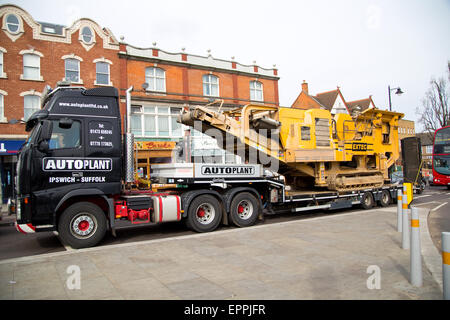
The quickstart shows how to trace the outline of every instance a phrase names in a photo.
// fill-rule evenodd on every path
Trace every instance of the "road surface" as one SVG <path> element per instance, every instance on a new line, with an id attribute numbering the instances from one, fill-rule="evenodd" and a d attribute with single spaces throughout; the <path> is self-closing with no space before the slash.
<path id="1" fill-rule="evenodd" d="M 64 247 L 59 240 L 56 232 L 45 232 L 25 235 L 20 233 L 15 230 L 13 217 L 4 217 L 3 221 L 0 221 L 0 260 L 22 257 L 68 250 L 74 250 L 69 247 Z M 422 195 L 416 195 L 412 205 L 430 209 L 431 211 L 428 218 L 428 224 L 434 244 L 440 250 L 440 239 L 442 231 L 450 231 L 450 192 L 444 187 L 431 186 L 426 189 Z M 140 226 L 132 228 L 122 229 L 117 230 L 117 238 L 108 233 L 105 238 L 99 245 L 104 246 L 114 244 L 135 242 L 193 234 L 195 233 L 186 228 L 185 223 L 174 222 L 150 226 Z M 329 212 L 323 211 L 313 211 L 308 213 L 298 214 L 291 213 L 266 216 L 265 221 L 258 221 L 257 224 L 264 224 L 300 219 L 305 219 L 327 215 L 360 210 L 356 205 L 353 210 L 342 210 Z M 223 226 L 214 232 L 230 229 L 235 227 L 229 226 Z"/>

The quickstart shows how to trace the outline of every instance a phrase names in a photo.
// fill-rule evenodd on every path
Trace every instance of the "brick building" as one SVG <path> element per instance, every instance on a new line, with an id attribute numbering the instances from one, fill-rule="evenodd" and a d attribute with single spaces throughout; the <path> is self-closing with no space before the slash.
<path id="1" fill-rule="evenodd" d="M 120 81 L 119 56 L 119 43 L 108 29 L 102 28 L 95 22 L 89 19 L 80 19 L 74 22 L 70 27 L 35 21 L 31 15 L 21 8 L 13 5 L 1 5 L 0 10 L 0 21 L 2 28 L 0 32 L 0 157 L 3 202 L 11 195 L 11 182 L 13 178 L 16 159 L 15 155 L 27 137 L 25 130 L 25 122 L 32 113 L 40 108 L 40 98 L 46 84 L 54 88 L 59 81 L 68 80 L 75 86 L 93 87 L 106 86 L 118 86 Z"/>
<path id="2" fill-rule="evenodd" d="M 368 108 L 375 106 L 371 98 L 347 102 L 344 97 L 339 87 L 333 90 L 312 95 L 309 93 L 308 84 L 303 80 L 300 93 L 294 102 L 291 107 L 301 109 L 314 109 L 316 108 L 329 110 L 331 114 L 344 113 L 350 114 L 356 111 L 362 111 Z"/>
<path id="3" fill-rule="evenodd" d="M 263 69 L 255 64 L 247 66 L 233 60 L 227 61 L 214 58 L 209 54 L 205 57 L 184 53 L 169 53 L 154 46 L 148 49 L 142 49 L 117 41 L 111 31 L 86 18 L 79 19 L 69 27 L 46 22 L 39 22 L 23 9 L 14 5 L 0 5 L 0 21 L 2 28 L 0 32 L 0 167 L 3 203 L 11 194 L 17 153 L 26 138 L 25 122 L 32 113 L 40 108 L 40 99 L 46 85 L 53 87 L 60 81 L 69 81 L 71 85 L 89 88 L 104 86 L 114 86 L 119 89 L 121 97 L 121 114 L 125 114 L 125 90 L 131 86 L 135 87 L 132 93 L 132 129 L 136 136 L 136 147 L 142 175 L 148 175 L 150 162 L 169 162 L 176 143 L 186 137 L 193 155 L 213 155 L 215 161 L 237 161 L 233 155 L 227 155 L 216 146 L 215 141 L 177 123 L 176 118 L 184 107 L 207 104 L 212 99 L 224 99 L 223 110 L 254 103 L 279 105 L 277 69 Z"/>
<path id="4" fill-rule="evenodd" d="M 399 120 L 398 129 L 398 134 L 399 140 L 403 139 L 407 137 L 413 137 L 416 135 L 415 130 L 415 125 L 414 121 L 405 119 L 401 119 Z"/>
<path id="5" fill-rule="evenodd" d="M 229 61 L 214 58 L 211 54 L 204 56 L 188 54 L 183 50 L 177 53 L 170 53 L 157 48 L 155 43 L 151 48 L 144 49 L 125 44 L 121 45 L 119 54 L 121 67 L 121 97 L 124 104 L 126 87 L 134 86 L 131 96 L 132 104 L 131 128 L 137 142 L 139 165 L 141 176 L 147 176 L 151 163 L 170 162 L 176 143 L 183 141 L 187 155 L 183 154 L 187 162 L 196 156 L 207 157 L 208 161 L 221 162 L 231 162 L 240 161 L 234 155 L 228 154 L 216 145 L 216 141 L 176 122 L 178 116 L 184 108 L 194 105 L 205 105 L 216 99 L 223 99 L 222 111 L 253 103 L 279 106 L 277 70 L 261 68 L 255 64 L 248 66 L 240 64 L 233 59 Z M 213 106 L 219 107 L 220 103 Z"/>
<path id="6" fill-rule="evenodd" d="M 351 114 L 355 112 L 356 111 L 361 112 L 367 109 L 372 108 L 376 108 L 375 104 L 372 99 L 372 97 L 370 94 L 369 98 L 351 101 L 346 102 L 347 108 Z"/>

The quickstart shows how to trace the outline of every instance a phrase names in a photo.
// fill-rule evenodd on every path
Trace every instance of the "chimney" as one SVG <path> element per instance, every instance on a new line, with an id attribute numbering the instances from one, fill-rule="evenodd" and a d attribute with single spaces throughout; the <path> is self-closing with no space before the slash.
<path id="1" fill-rule="evenodd" d="M 305 80 L 303 80 L 302 87 L 302 92 L 306 92 L 304 93 L 309 94 L 308 91 L 308 83 L 305 82 Z"/>

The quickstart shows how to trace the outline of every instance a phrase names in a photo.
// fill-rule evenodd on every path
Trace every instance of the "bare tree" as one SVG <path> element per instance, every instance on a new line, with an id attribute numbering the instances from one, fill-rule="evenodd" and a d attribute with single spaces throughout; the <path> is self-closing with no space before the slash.
<path id="1" fill-rule="evenodd" d="M 416 109 L 419 116 L 419 122 L 424 126 L 424 131 L 429 133 L 432 140 L 434 131 L 439 128 L 450 125 L 450 112 L 449 107 L 450 85 L 450 61 L 448 64 L 448 80 L 443 77 L 437 78 L 439 79 L 432 78 L 430 82 L 430 87 L 425 94 L 425 96 L 422 100 L 422 106 Z"/>

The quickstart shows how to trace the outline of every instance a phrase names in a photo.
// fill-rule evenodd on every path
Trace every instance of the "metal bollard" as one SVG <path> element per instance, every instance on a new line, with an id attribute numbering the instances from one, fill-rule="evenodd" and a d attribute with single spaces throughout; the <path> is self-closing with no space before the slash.
<path id="1" fill-rule="evenodd" d="M 410 263 L 410 283 L 414 286 L 421 287 L 423 283 L 422 265 L 421 248 L 420 236 L 419 217 L 418 208 L 412 206 L 411 211 L 411 240 Z"/>
<path id="2" fill-rule="evenodd" d="M 402 232 L 402 191 L 403 190 L 399 189 L 397 191 L 397 230 L 398 232 Z"/>
<path id="3" fill-rule="evenodd" d="M 443 296 L 444 300 L 450 300 L 450 232 L 442 232 L 442 255 L 443 265 L 442 269 L 443 279 Z"/>
<path id="4" fill-rule="evenodd" d="M 410 248 L 409 221 L 408 211 L 409 211 L 408 207 L 407 194 L 407 188 L 404 184 L 403 186 L 402 207 L 402 248 L 404 249 L 408 249 Z"/>

